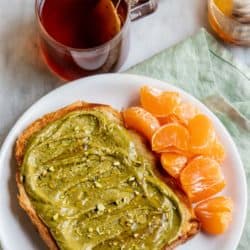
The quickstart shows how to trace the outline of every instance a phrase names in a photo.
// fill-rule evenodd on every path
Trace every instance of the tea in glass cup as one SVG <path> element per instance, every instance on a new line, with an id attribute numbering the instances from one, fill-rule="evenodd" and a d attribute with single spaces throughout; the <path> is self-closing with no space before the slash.
<path id="1" fill-rule="evenodd" d="M 129 15 L 130 7 L 126 0 L 36 0 L 36 13 L 39 29 L 39 36 L 41 53 L 49 69 L 60 78 L 67 81 L 99 73 L 103 73 L 117 71 L 127 58 L 129 46 L 129 26 L 130 20 Z"/>

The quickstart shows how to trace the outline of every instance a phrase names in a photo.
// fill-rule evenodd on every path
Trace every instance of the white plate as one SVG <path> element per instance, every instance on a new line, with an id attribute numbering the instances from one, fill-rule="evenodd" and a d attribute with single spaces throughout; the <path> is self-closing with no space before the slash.
<path id="1" fill-rule="evenodd" d="M 16 138 L 23 130 L 26 126 L 39 117 L 47 113 L 69 104 L 77 100 L 84 100 L 90 102 L 108 104 L 118 109 L 123 108 L 138 102 L 139 87 L 145 84 L 167 90 L 178 91 L 186 99 L 195 104 L 198 108 L 212 119 L 217 133 L 226 149 L 227 153 L 227 157 L 222 167 L 228 185 L 222 193 L 231 197 L 234 203 L 234 209 L 233 220 L 228 231 L 224 234 L 220 236 L 211 236 L 201 233 L 177 249 L 194 250 L 231 250 L 236 248 L 241 236 L 246 215 L 247 194 L 246 181 L 245 175 L 241 161 L 235 145 L 228 132 L 214 114 L 196 99 L 183 91 L 165 83 L 157 80 L 140 76 L 121 74 L 107 74 L 84 78 L 63 86 L 53 91 L 38 101 L 27 110 L 17 122 L 10 132 L 5 141 L 0 152 L 0 241 L 5 249 L 16 250 L 46 249 L 42 241 L 26 215 L 19 207 L 17 200 L 17 190 L 15 180 L 16 163 L 13 157 L 13 150 Z"/>

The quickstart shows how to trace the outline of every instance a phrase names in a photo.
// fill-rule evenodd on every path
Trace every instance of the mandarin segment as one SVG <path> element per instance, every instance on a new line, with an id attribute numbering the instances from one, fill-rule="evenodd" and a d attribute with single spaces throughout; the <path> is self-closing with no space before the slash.
<path id="1" fill-rule="evenodd" d="M 188 150 L 189 140 L 189 133 L 187 129 L 183 126 L 179 124 L 175 123 L 170 123 L 161 127 L 153 134 L 151 142 L 152 148 L 152 150 L 159 153 L 168 152 L 170 152 L 167 150 L 171 147 L 178 149 L 176 150 L 186 151 Z"/>
<path id="2" fill-rule="evenodd" d="M 130 107 L 122 112 L 125 124 L 127 128 L 133 129 L 145 136 L 146 138 L 150 140 L 153 134 L 160 126 L 159 122 L 153 115 L 142 108 L 140 107 Z"/>
<path id="3" fill-rule="evenodd" d="M 140 99 L 142 107 L 157 117 L 164 117 L 172 113 L 173 113 L 173 111 L 180 102 L 181 101 L 180 96 L 178 93 L 174 92 L 161 91 L 157 89 L 146 86 L 145 86 L 141 88 L 140 93 Z"/>
<path id="4" fill-rule="evenodd" d="M 187 125 L 189 121 L 190 120 L 196 116 L 199 112 L 198 108 L 197 108 L 192 104 L 188 102 L 184 102 L 184 101 L 177 105 L 173 112 L 183 124 Z"/>
<path id="5" fill-rule="evenodd" d="M 216 138 L 211 147 L 209 154 L 210 157 L 214 159 L 220 163 L 222 163 L 224 160 L 226 155 L 224 146 L 221 143 L 218 138 Z"/>
<path id="6" fill-rule="evenodd" d="M 188 160 L 188 159 L 186 156 L 173 153 L 163 153 L 161 156 L 161 162 L 162 166 L 166 171 L 168 174 L 177 179 L 179 176 L 181 171 L 185 166 Z"/>
<path id="7" fill-rule="evenodd" d="M 188 151 L 185 151 L 178 149 L 175 147 L 169 147 L 163 150 L 165 151 L 162 153 L 172 153 L 182 155 L 188 158 L 189 159 L 195 156 Z"/>
<path id="8" fill-rule="evenodd" d="M 203 114 L 199 114 L 194 117 L 194 118 L 190 120 L 188 124 L 188 128 L 190 135 L 190 151 L 195 154 L 209 154 L 210 150 L 215 138 L 215 133 L 213 125 L 209 118 L 205 115 Z"/>
<path id="9" fill-rule="evenodd" d="M 173 122 L 182 124 L 182 122 L 179 118 L 179 117 L 174 114 L 170 114 L 170 115 L 163 117 L 158 117 L 158 119 L 161 125 L 164 125 L 169 123 L 173 123 Z"/>
<path id="10" fill-rule="evenodd" d="M 231 199 L 227 197 L 220 196 L 220 197 L 211 198 L 200 203 L 196 206 L 194 210 L 197 217 L 200 220 L 202 228 L 205 232 L 212 234 L 221 234 L 225 232 L 228 228 L 232 219 L 233 207 L 233 203 Z"/>
<path id="11" fill-rule="evenodd" d="M 198 156 L 189 162 L 187 166 L 181 171 L 180 177 L 180 181 L 183 189 L 186 193 L 192 202 L 197 202 L 207 198 L 221 191 L 225 186 L 225 181 L 220 167 L 217 161 L 216 161 L 211 158 L 204 156 Z"/>

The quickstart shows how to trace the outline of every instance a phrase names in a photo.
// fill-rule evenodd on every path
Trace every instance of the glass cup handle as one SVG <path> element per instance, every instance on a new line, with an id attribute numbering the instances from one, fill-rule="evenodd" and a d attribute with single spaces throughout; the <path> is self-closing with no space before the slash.
<path id="1" fill-rule="evenodd" d="M 157 8 L 159 0 L 129 0 L 129 4 L 131 5 L 130 16 L 131 21 L 133 21 L 140 18 L 145 16 L 155 11 Z"/>

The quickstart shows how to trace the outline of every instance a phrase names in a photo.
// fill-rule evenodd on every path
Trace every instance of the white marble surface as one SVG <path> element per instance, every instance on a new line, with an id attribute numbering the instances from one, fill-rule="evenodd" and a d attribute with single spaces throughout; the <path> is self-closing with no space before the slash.
<path id="1" fill-rule="evenodd" d="M 36 40 L 36 29 L 34 17 L 34 0 L 0 0 L 0 15 L 1 19 L 0 24 L 0 146 L 3 141 L 8 131 L 17 119 L 29 106 L 46 93 L 60 85 L 59 80 L 50 74 L 42 62 L 38 52 Z M 121 70 L 125 70 L 131 66 L 172 45 L 182 40 L 198 31 L 200 27 L 208 27 L 206 1 L 202 0 L 160 0 L 158 11 L 152 15 L 131 24 L 131 47 L 129 57 Z M 242 48 L 233 48 L 229 48 L 238 59 L 250 66 L 250 49 Z"/>

